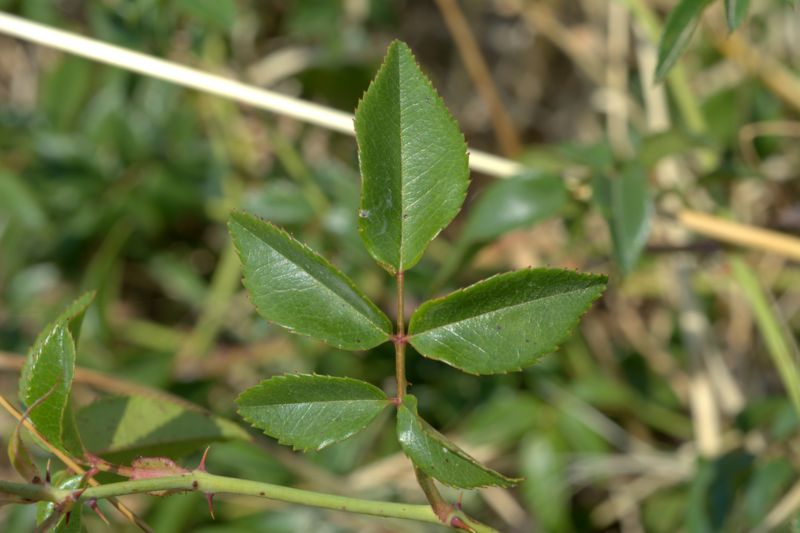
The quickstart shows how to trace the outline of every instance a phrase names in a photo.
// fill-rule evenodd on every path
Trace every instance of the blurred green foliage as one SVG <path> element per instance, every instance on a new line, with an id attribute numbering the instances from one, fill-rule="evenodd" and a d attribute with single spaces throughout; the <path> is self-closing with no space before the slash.
<path id="1" fill-rule="evenodd" d="M 753 251 L 745 256 L 765 296 L 754 310 L 727 268 L 726 251 L 709 239 L 690 239 L 674 218 L 676 206 L 707 210 L 788 233 L 798 233 L 798 143 L 770 133 L 747 137 L 745 125 L 773 120 L 796 124 L 798 112 L 764 80 L 718 49 L 723 2 L 710 6 L 667 78 L 681 72 L 704 125 L 699 131 L 681 110 L 681 97 L 666 83 L 667 120 L 658 132 L 648 128 L 651 72 L 641 72 L 640 61 L 657 47 L 638 30 L 646 24 L 634 8 L 629 23 L 635 30 L 625 62 L 629 151 L 621 150 L 605 130 L 612 99 L 605 100 L 607 2 L 546 3 L 568 37 L 559 42 L 526 2 L 461 2 L 527 149 L 518 157 L 536 175 L 499 183 L 477 175 L 465 210 L 407 278 L 407 291 L 415 302 L 503 270 L 537 264 L 612 273 L 610 294 L 559 352 L 520 374 L 477 378 L 409 353 L 409 380 L 427 420 L 502 471 L 528 478 L 507 502 L 464 493 L 464 506 L 477 517 L 508 531 L 598 531 L 641 527 L 647 531 L 744 531 L 758 527 L 795 483 L 799 420 L 757 327 L 781 337 L 781 351 L 796 360 L 800 271 L 794 263 Z M 154 387 L 233 421 L 235 395 L 265 377 L 285 372 L 310 372 L 359 378 L 389 389 L 394 357 L 389 345 L 354 355 L 281 331 L 258 318 L 244 294 L 224 225 L 229 209 L 239 206 L 285 227 L 332 261 L 385 309 L 393 309 L 393 284 L 364 251 L 356 232 L 359 180 L 353 140 L 133 74 L 1 38 L 0 43 L 0 350 L 21 355 L 67 302 L 87 289 L 98 293 L 85 321 L 76 363 L 141 386 Z M 496 151 L 491 124 L 433 3 L 364 1 L 146 0 L 85 2 L 0 0 L 0 8 L 45 23 L 352 111 L 392 37 L 409 42 L 475 148 Z M 208 465 L 216 473 L 374 498 L 419 501 L 420 494 L 404 485 L 407 462 L 392 470 L 398 448 L 386 416 L 366 432 L 323 451 L 294 456 L 261 436 L 211 445 Z M 423 526 L 219 497 L 216 522 L 209 519 L 203 498 L 192 494 L 141 500 L 140 513 L 157 531 L 424 531 Z M 729 24 L 797 78 L 796 11 L 789 1 L 752 2 L 743 23 L 737 13 L 746 2 L 726 2 Z M 5 506 L 0 517 L 4 532 L 30 531 L 35 518 L 32 506 Z M 710 382 L 714 428 L 698 415 L 691 385 L 700 377 Z M 516 216 L 514 205 L 536 186 L 551 200 Z M 78 406 L 116 391 L 77 381 Z M 632 2 L 663 21 L 676 2 Z M 2 382 L 3 395 L 13 396 L 17 377 L 9 371 Z M 107 529 L 88 512 L 82 522 L 89 532 Z M 704 451 L 704 431 L 720 439 L 714 454 Z M 175 456 L 196 465 L 198 451 L 183 449 Z M 674 274 L 683 260 L 689 260 L 689 277 Z M 640 237 L 644 222 L 652 224 L 648 241 Z M 619 177 L 636 182 L 621 191 Z M 690 292 L 694 308 L 678 294 Z M 613 191 L 603 196 L 595 182 Z"/>

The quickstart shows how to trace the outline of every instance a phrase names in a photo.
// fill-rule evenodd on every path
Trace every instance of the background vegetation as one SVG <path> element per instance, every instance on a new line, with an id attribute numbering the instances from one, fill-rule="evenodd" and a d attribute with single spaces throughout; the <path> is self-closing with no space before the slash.
<path id="1" fill-rule="evenodd" d="M 668 0 L 548 2 L 513 0 L 438 2 L 181 0 L 79 1 L 0 0 L 0 10 L 352 112 L 392 38 L 407 41 L 457 119 L 471 147 L 515 158 L 531 167 L 530 175 L 507 183 L 476 173 L 464 211 L 406 279 L 407 295 L 420 301 L 499 271 L 530 266 L 562 266 L 612 274 L 608 292 L 560 351 L 522 373 L 476 378 L 410 353 L 408 378 L 428 420 L 501 472 L 528 477 L 519 488 L 464 493 L 464 507 L 503 531 L 706 531 L 787 528 L 800 504 L 797 454 L 799 393 L 795 339 L 800 323 L 796 242 L 782 240 L 769 254 L 753 246 L 726 248 L 742 231 L 728 232 L 723 242 L 695 232 L 697 211 L 791 234 L 800 228 L 798 176 L 800 17 L 793 1 L 753 0 L 736 33 L 730 34 L 722 1 L 709 5 L 689 41 L 684 19 L 672 37 L 689 45 L 661 85 L 653 83 L 663 23 L 675 3 Z M 78 407 L 101 397 L 132 393 L 188 401 L 236 422 L 233 400 L 240 391 L 275 373 L 310 372 L 357 377 L 392 389 L 393 357 L 390 344 L 355 356 L 285 332 L 258 319 L 241 286 L 239 266 L 224 225 L 231 207 L 242 207 L 282 225 L 333 261 L 387 311 L 393 309 L 394 283 L 367 257 L 356 232 L 359 183 L 353 138 L 0 36 L 0 393 L 15 399 L 21 358 L 41 328 L 81 291 L 99 291 L 84 324 L 75 392 Z M 424 501 L 385 418 L 366 433 L 319 453 L 294 454 L 265 437 L 221 423 L 199 437 L 171 433 L 153 445 L 194 466 L 204 441 L 213 440 L 208 465 L 212 472 L 370 498 Z M 157 531 L 425 531 L 429 527 L 239 498 L 218 498 L 213 522 L 200 495 L 129 498 L 130 506 Z M 7 505 L 0 516 L 4 532 L 30 531 L 35 508 Z M 123 462 L 147 449 L 141 442 L 112 456 Z M 0 415 L 0 434 L 9 439 L 15 420 Z M 88 513 L 83 524 L 90 531 L 108 530 Z M 109 510 L 115 529 L 131 528 Z M 146 405 L 136 422 L 142 424 L 152 416 Z M 15 476 L 5 458 L 3 478 Z"/>

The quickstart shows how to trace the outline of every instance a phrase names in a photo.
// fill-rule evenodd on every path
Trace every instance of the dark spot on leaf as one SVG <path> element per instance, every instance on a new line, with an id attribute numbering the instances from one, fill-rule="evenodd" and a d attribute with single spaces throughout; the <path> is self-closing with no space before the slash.
<path id="1" fill-rule="evenodd" d="M 197 482 L 196 480 L 192 482 L 192 485 L 193 489 L 197 489 L 199 486 L 198 480 Z"/>

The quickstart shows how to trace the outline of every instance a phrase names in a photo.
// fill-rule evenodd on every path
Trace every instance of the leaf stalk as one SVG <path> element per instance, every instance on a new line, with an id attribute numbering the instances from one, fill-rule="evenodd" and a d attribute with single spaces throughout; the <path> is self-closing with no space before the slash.
<path id="1" fill-rule="evenodd" d="M 398 404 L 402 402 L 407 390 L 407 382 L 405 366 L 405 356 L 407 340 L 405 333 L 405 320 L 404 316 L 405 312 L 404 299 L 404 272 L 401 270 L 396 273 L 397 297 L 397 306 L 396 333 L 392 340 L 395 347 L 395 361 Z"/>

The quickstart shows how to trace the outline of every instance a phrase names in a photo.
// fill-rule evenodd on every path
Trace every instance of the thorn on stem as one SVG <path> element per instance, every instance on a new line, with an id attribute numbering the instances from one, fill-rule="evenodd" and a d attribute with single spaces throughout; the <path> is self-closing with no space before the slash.
<path id="1" fill-rule="evenodd" d="M 45 478 L 45 482 L 47 485 L 51 484 L 51 468 L 50 470 L 51 465 L 51 461 L 49 458 L 46 465 Z"/>
<path id="2" fill-rule="evenodd" d="M 197 468 L 197 470 L 204 472 L 207 472 L 206 466 L 206 462 L 208 451 L 209 453 L 210 446 L 207 446 L 203 454 L 200 462 Z"/>
<path id="3" fill-rule="evenodd" d="M 100 509 L 97 503 L 97 499 L 92 499 L 87 502 L 87 504 L 100 518 L 106 525 L 110 526 L 110 522 Z"/>
<path id="4" fill-rule="evenodd" d="M 463 491 L 460 491 L 457 498 L 456 507 L 459 511 L 463 510 L 462 505 L 463 495 Z"/>
<path id="5" fill-rule="evenodd" d="M 208 505 L 210 515 L 213 521 L 214 519 L 215 521 L 215 514 L 213 508 L 213 499 L 214 493 L 205 493 L 205 495 Z"/>

